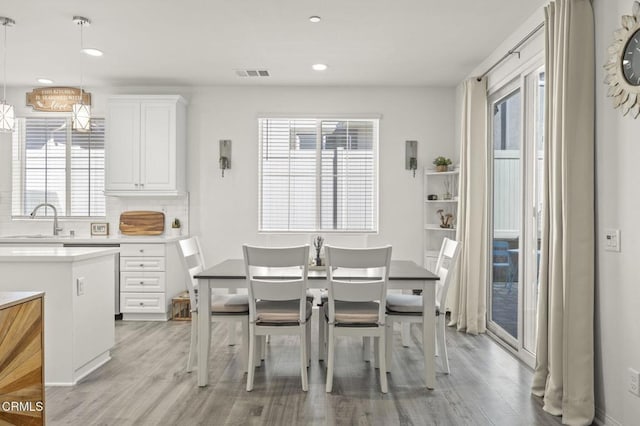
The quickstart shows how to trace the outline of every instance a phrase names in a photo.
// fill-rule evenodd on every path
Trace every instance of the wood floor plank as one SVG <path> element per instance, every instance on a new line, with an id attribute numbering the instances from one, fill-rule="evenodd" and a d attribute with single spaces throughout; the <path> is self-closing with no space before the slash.
<path id="1" fill-rule="evenodd" d="M 529 393 L 532 371 L 486 336 L 472 336 L 447 330 L 451 375 L 437 374 L 437 389 L 430 391 L 425 388 L 419 328 L 412 329 L 412 344 L 408 349 L 401 346 L 399 333 L 394 334 L 394 371 L 389 376 L 389 394 L 380 393 L 379 373 L 372 363 L 363 361 L 360 339 L 340 338 L 337 343 L 333 393 L 325 394 L 325 365 L 317 361 L 317 324 L 313 325 L 312 361 L 309 370 L 309 392 L 302 392 L 299 371 L 299 343 L 296 337 L 273 336 L 266 350 L 266 359 L 256 371 L 254 391 L 246 392 L 246 376 L 240 363 L 239 346 L 227 346 L 227 328 L 225 324 L 213 324 L 208 388 L 198 388 L 196 373 L 185 373 L 190 328 L 190 322 L 116 322 L 116 345 L 112 353 L 113 359 L 74 387 L 50 387 L 46 389 L 46 408 L 47 424 L 55 425 L 291 425 L 559 425 L 561 420 L 542 411 L 540 401 Z"/>

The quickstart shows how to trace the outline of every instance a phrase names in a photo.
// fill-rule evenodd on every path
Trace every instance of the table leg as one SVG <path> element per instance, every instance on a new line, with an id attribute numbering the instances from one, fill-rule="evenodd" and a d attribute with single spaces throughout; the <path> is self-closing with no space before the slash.
<path id="1" fill-rule="evenodd" d="M 435 287 L 434 282 L 424 284 L 423 294 L 423 333 L 425 356 L 425 376 L 427 388 L 434 389 L 436 384 L 435 373 Z"/>
<path id="2" fill-rule="evenodd" d="M 211 319 L 206 310 L 210 304 L 206 302 L 211 300 L 211 296 L 210 281 L 201 279 L 199 282 L 198 296 L 199 304 L 199 308 L 204 307 L 205 311 L 198 316 L 198 386 L 208 386 L 208 367 L 210 340 L 210 327 Z"/>

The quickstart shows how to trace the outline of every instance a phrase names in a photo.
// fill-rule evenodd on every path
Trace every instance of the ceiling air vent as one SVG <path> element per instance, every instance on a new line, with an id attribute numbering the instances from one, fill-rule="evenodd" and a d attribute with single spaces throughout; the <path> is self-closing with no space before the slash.
<path id="1" fill-rule="evenodd" d="M 236 69 L 235 71 L 238 76 L 241 77 L 269 77 L 270 75 L 269 71 L 267 70 L 246 70 Z"/>

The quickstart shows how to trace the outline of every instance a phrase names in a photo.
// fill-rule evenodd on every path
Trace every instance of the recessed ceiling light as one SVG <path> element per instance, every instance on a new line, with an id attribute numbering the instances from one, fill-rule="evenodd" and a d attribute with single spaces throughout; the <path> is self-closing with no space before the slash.
<path id="1" fill-rule="evenodd" d="M 321 21 L 321 17 L 320 16 L 316 16 L 314 15 L 309 17 L 309 21 L 313 23 L 317 23 Z"/>
<path id="2" fill-rule="evenodd" d="M 328 68 L 326 64 L 313 64 L 312 67 L 313 70 L 318 71 L 323 71 L 327 69 Z"/>
<path id="3" fill-rule="evenodd" d="M 42 84 L 52 84 L 53 82 L 53 80 L 45 78 L 38 78 L 37 81 Z"/>
<path id="4" fill-rule="evenodd" d="M 81 49 L 83 53 L 88 54 L 86 55 L 98 57 L 103 56 L 103 52 L 101 50 L 94 48 L 84 48 L 82 49 Z"/>

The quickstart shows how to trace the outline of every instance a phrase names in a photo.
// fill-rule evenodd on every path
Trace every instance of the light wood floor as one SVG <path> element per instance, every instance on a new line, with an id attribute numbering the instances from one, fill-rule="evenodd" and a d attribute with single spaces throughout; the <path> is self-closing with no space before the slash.
<path id="1" fill-rule="evenodd" d="M 294 425 L 520 425 L 560 425 L 560 420 L 543 412 L 540 400 L 530 395 L 532 372 L 487 336 L 471 336 L 448 329 L 451 375 L 437 374 L 437 390 L 429 391 L 423 387 L 423 365 L 419 342 L 420 329 L 414 328 L 412 347 L 402 349 L 397 332 L 394 343 L 394 373 L 389 376 L 389 394 L 380 394 L 377 372 L 370 363 L 362 361 L 361 344 L 352 338 L 338 342 L 333 394 L 326 394 L 324 364 L 317 362 L 317 329 L 314 316 L 312 362 L 309 371 L 309 393 L 302 392 L 300 383 L 297 340 L 293 337 L 274 336 L 267 350 L 266 362 L 256 371 L 255 388 L 252 392 L 245 392 L 246 376 L 242 372 L 236 347 L 226 346 L 227 324 L 214 323 L 212 334 L 210 385 L 206 388 L 197 388 L 196 373 L 185 373 L 190 322 L 116 322 L 116 343 L 111 361 L 74 387 L 51 387 L 46 389 L 46 420 L 49 425 Z"/>

